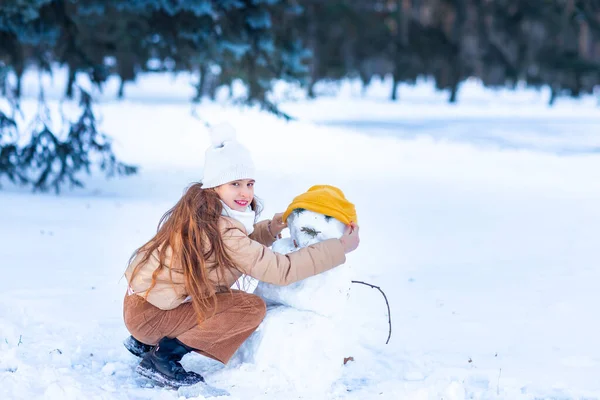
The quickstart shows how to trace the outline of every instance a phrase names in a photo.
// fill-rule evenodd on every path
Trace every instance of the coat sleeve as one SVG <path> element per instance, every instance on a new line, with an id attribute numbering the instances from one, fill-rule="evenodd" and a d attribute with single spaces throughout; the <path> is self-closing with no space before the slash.
<path id="1" fill-rule="evenodd" d="M 268 230 L 268 225 L 271 220 L 265 220 L 261 221 L 254 225 L 254 229 L 253 233 L 249 235 L 249 238 L 265 246 L 270 247 L 274 242 L 277 239 L 271 235 Z"/>
<path id="2" fill-rule="evenodd" d="M 329 239 L 285 255 L 277 253 L 247 236 L 243 231 L 237 228 L 231 228 L 222 235 L 228 254 L 240 272 L 267 283 L 284 286 L 324 272 L 344 263 L 346 259 L 342 243 L 337 239 Z"/>

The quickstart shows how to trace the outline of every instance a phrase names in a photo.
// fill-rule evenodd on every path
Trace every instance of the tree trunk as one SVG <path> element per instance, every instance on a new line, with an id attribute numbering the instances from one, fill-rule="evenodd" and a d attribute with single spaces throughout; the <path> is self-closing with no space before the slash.
<path id="1" fill-rule="evenodd" d="M 308 85 L 307 91 L 307 95 L 310 99 L 314 99 L 316 96 L 314 91 L 314 87 L 316 83 L 311 79 Z"/>
<path id="2" fill-rule="evenodd" d="M 393 83 L 392 87 L 391 100 L 396 102 L 397 98 L 397 88 L 401 78 L 402 65 L 405 64 L 403 58 L 404 52 L 408 45 L 408 19 L 407 17 L 408 13 L 404 8 L 404 0 L 397 0 L 395 6 L 396 6 L 395 15 L 396 29 L 393 36 L 393 54 L 392 58 L 394 61 Z"/>
<path id="3" fill-rule="evenodd" d="M 3 75 L 1 78 L 0 76 L 0 94 L 3 96 L 1 97 L 6 97 L 7 95 L 7 86 L 6 79 Z"/>
<path id="4" fill-rule="evenodd" d="M 76 71 L 73 67 L 69 66 L 68 65 L 69 72 L 68 81 L 66 87 L 66 92 L 65 94 L 68 99 L 72 99 L 73 97 L 73 92 L 74 84 L 76 80 Z"/>
<path id="5" fill-rule="evenodd" d="M 458 84 L 458 82 L 453 82 L 450 93 L 449 102 L 453 104 L 457 102 Z"/>
<path id="6" fill-rule="evenodd" d="M 255 100 L 262 104 L 264 103 L 264 91 L 260 85 L 256 65 L 257 63 L 256 58 L 252 58 L 249 63 L 248 72 L 248 83 L 247 81 L 248 89 L 248 100 L 253 101 Z"/>
<path id="7" fill-rule="evenodd" d="M 15 91 L 15 97 L 18 99 L 20 99 L 22 94 L 22 79 L 24 71 L 22 70 L 18 70 L 20 71 L 16 71 L 16 75 L 17 79 Z"/>
<path id="8" fill-rule="evenodd" d="M 361 83 L 362 83 L 361 94 L 364 97 L 366 94 L 366 92 L 370 83 L 371 78 L 369 77 L 367 73 L 360 73 Z"/>
<path id="9" fill-rule="evenodd" d="M 120 84 L 118 92 L 118 97 L 119 99 L 123 99 L 124 98 L 124 94 L 125 78 L 124 80 L 121 76 Z"/>
<path id="10" fill-rule="evenodd" d="M 396 101 L 397 99 L 397 87 L 399 83 L 399 80 L 398 80 L 396 75 L 394 73 L 393 78 L 393 83 L 392 88 L 391 99 L 392 101 Z"/>
<path id="11" fill-rule="evenodd" d="M 464 0 L 458 0 L 456 3 L 456 12 L 452 35 L 454 45 L 451 50 L 452 54 L 452 60 L 450 66 L 450 92 L 449 103 L 456 103 L 457 100 L 458 88 L 463 76 L 465 69 L 463 53 L 463 40 L 465 25 L 467 21 L 467 6 Z"/>
<path id="12" fill-rule="evenodd" d="M 208 90 L 209 97 L 212 101 L 216 100 L 216 93 L 218 88 L 220 84 L 220 79 L 218 75 L 212 75 L 212 78 L 211 83 L 208 87 L 207 92 Z"/>
<path id="13" fill-rule="evenodd" d="M 307 96 L 313 100 L 316 96 L 314 91 L 314 87 L 318 79 L 317 72 L 318 71 L 317 64 L 317 58 L 318 34 L 316 20 L 317 20 L 316 15 L 317 10 L 314 9 L 315 5 L 314 3 L 306 7 L 306 11 L 307 19 L 309 24 L 308 29 L 308 37 L 307 46 L 312 53 L 309 65 L 309 82 L 307 90 Z"/>
<path id="14" fill-rule="evenodd" d="M 199 71 L 200 75 L 198 83 L 196 86 L 196 94 L 194 98 L 193 99 L 194 102 L 199 102 L 203 99 L 202 98 L 204 95 L 207 82 L 208 66 L 205 64 L 201 64 Z"/>
<path id="15" fill-rule="evenodd" d="M 15 95 L 17 99 L 21 99 L 22 89 L 22 78 L 24 74 L 25 70 L 25 57 L 22 46 L 19 44 L 17 48 L 14 53 L 14 58 L 13 62 L 14 64 L 13 68 L 17 79 L 15 91 Z"/>
<path id="16" fill-rule="evenodd" d="M 10 54 L 12 58 L 13 65 L 13 69 L 17 79 L 15 90 L 15 95 L 17 99 L 21 99 L 22 89 L 22 78 L 26 68 L 26 62 L 23 47 L 16 39 L 13 43 L 14 47 Z"/>
<path id="17" fill-rule="evenodd" d="M 576 72 L 575 75 L 575 84 L 574 88 L 572 92 L 572 96 L 576 98 L 579 98 L 581 95 L 582 88 L 581 81 L 581 74 L 578 72 Z"/>

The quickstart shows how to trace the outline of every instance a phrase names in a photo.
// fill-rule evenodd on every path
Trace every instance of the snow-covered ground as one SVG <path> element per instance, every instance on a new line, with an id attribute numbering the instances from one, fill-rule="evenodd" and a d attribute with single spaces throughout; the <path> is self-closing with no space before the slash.
<path id="1" fill-rule="evenodd" d="M 349 256 L 356 278 L 382 287 L 390 302 L 393 331 L 389 345 L 385 302 L 377 291 L 355 284 L 351 291 L 348 336 L 359 340 L 347 350 L 354 359 L 345 366 L 343 378 L 327 392 L 299 393 L 281 383 L 276 374 L 263 372 L 236 359 L 226 367 L 193 354 L 185 357 L 183 365 L 204 374 L 211 385 L 228 390 L 234 399 L 600 399 L 600 356 L 598 310 L 600 305 L 598 247 L 600 235 L 600 112 L 596 99 L 560 100 L 555 108 L 546 107 L 547 93 L 524 90 L 491 92 L 470 81 L 461 89 L 458 106 L 446 105 L 446 94 L 435 93 L 427 82 L 400 88 L 400 103 L 387 102 L 388 84 L 376 82 L 363 98 L 356 83 L 345 82 L 336 93 L 311 102 L 300 98 L 297 91 L 278 90 L 284 109 L 299 119 L 288 123 L 252 109 L 209 103 L 194 107 L 186 100 L 193 94 L 186 77 L 149 76 L 127 89 L 127 100 L 115 101 L 116 82 L 109 83 L 98 106 L 102 129 L 113 136 L 119 158 L 142 166 L 138 176 L 107 181 L 98 175 L 88 179 L 86 189 L 54 194 L 37 194 L 5 184 L 0 194 L 0 399 L 176 399 L 194 394 L 146 387 L 133 371 L 137 361 L 120 343 L 128 335 L 121 318 L 125 282 L 121 277 L 131 252 L 151 236 L 161 215 L 174 203 L 188 184 L 199 178 L 208 138 L 204 124 L 227 120 L 237 128 L 239 137 L 253 152 L 258 168 L 257 193 L 265 202 L 264 218 L 283 210 L 294 196 L 319 183 L 337 185 L 356 204 L 361 228 L 361 246 Z M 38 83 L 35 75 L 26 77 L 24 112 L 34 111 Z M 56 106 L 65 81 L 59 72 L 46 86 L 48 99 Z M 272 346 L 293 346 L 293 338 L 283 338 Z M 299 328 L 298 335 L 315 335 Z"/>

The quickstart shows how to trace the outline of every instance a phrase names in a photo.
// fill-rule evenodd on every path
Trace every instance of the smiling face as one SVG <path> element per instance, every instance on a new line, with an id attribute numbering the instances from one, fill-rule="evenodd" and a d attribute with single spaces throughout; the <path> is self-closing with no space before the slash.
<path id="1" fill-rule="evenodd" d="M 214 189 L 224 203 L 232 209 L 238 211 L 246 211 L 254 197 L 254 185 L 255 181 L 252 179 L 244 179 L 230 182 L 219 186 Z"/>

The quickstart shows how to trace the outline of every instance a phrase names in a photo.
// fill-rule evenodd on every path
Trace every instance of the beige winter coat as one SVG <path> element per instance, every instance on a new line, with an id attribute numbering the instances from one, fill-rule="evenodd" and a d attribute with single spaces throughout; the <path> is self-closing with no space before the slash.
<path id="1" fill-rule="evenodd" d="M 287 285 L 333 268 L 345 262 L 345 252 L 339 239 L 330 239 L 285 255 L 273 252 L 268 248 L 274 241 L 267 229 L 268 221 L 262 221 L 256 224 L 253 232 L 249 237 L 243 225 L 235 219 L 223 216 L 219 223 L 226 250 L 238 269 L 226 271 L 225 276 L 217 276 L 214 259 L 207 259 L 209 277 L 217 291 L 226 291 L 244 274 L 265 282 L 278 285 Z M 167 249 L 165 264 L 159 271 L 156 277 L 156 285 L 148 292 L 147 301 L 160 309 L 169 310 L 178 307 L 188 296 L 181 266 L 171 264 L 170 249 Z M 147 262 L 138 269 L 133 280 L 131 280 L 132 273 L 146 253 L 140 252 L 127 269 L 125 273 L 131 292 L 145 297 L 152 280 L 153 273 L 159 266 L 157 253 L 150 257 Z"/>

